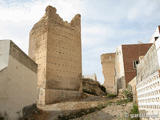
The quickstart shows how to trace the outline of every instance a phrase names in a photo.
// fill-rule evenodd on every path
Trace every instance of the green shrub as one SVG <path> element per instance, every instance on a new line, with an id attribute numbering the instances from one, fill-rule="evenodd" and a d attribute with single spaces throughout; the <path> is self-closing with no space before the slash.
<path id="1" fill-rule="evenodd" d="M 133 114 L 139 114 L 138 105 L 137 104 L 133 104 L 133 108 L 132 108 L 130 113 Z"/>
<path id="2" fill-rule="evenodd" d="M 124 89 L 123 92 L 122 92 L 126 99 L 128 99 L 129 102 L 133 101 L 133 96 L 132 91 L 128 89 Z"/>
<path id="3" fill-rule="evenodd" d="M 127 104 L 129 102 L 128 99 L 123 99 L 121 100 L 117 100 L 116 103 L 118 105 Z"/>
<path id="4" fill-rule="evenodd" d="M 138 105 L 137 104 L 133 104 L 133 107 L 130 112 L 130 120 L 140 120 L 140 118 L 139 117 L 131 118 L 131 115 L 138 115 L 139 114 Z"/>
<path id="5" fill-rule="evenodd" d="M 108 92 L 107 97 L 109 98 L 113 98 L 118 96 L 114 94 L 109 94 Z"/>

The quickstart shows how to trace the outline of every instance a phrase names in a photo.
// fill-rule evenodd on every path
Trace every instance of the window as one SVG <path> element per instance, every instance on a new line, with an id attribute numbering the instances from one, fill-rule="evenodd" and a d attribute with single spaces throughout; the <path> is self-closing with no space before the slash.
<path id="1" fill-rule="evenodd" d="M 158 38 L 159 37 L 155 37 L 155 42 Z"/>
<path id="2" fill-rule="evenodd" d="M 137 61 L 136 59 L 133 63 L 133 68 L 136 69 L 136 68 L 139 63 L 138 59 Z"/>

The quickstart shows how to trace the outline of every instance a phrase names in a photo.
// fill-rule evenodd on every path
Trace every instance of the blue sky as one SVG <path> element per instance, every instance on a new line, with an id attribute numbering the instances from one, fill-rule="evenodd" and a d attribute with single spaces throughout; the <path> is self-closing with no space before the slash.
<path id="1" fill-rule="evenodd" d="M 144 42 L 148 42 L 151 36 L 156 28 L 160 23 L 160 17 L 159 13 L 160 9 L 160 0 L 0 0 L 0 39 L 10 39 L 14 41 L 24 52 L 28 53 L 29 32 L 34 24 L 44 15 L 46 6 L 50 4 L 51 5 L 57 8 L 57 13 L 65 20 L 69 21 L 73 18 L 75 14 L 80 13 L 82 17 L 82 35 L 83 73 L 85 75 L 96 73 L 99 80 L 102 84 L 104 79 L 103 77 L 100 58 L 100 55 L 104 53 L 114 52 L 116 47 L 122 44 L 134 43 L 138 43 L 138 41 Z"/>

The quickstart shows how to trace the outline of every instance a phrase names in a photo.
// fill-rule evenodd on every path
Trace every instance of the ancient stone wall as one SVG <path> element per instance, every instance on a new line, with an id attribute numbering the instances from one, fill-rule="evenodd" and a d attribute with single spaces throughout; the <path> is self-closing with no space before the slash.
<path id="1" fill-rule="evenodd" d="M 30 33 L 29 50 L 29 55 L 38 65 L 38 87 L 41 88 L 45 88 L 46 80 L 46 64 L 47 48 L 47 41 L 46 41 L 48 37 L 47 34 L 48 36 L 48 21 L 45 15 L 39 22 L 35 24 Z"/>
<path id="2" fill-rule="evenodd" d="M 115 80 L 115 53 L 107 53 L 109 54 L 105 54 L 101 55 L 101 61 L 103 72 L 104 77 L 105 81 L 104 80 L 104 85 L 106 88 L 107 93 L 110 93 L 115 94 L 116 92 L 116 85 L 117 87 Z"/>
<path id="3" fill-rule="evenodd" d="M 39 87 L 41 88 L 48 89 L 47 91 L 50 91 L 51 94 L 46 93 L 46 92 L 46 90 L 44 95 L 45 99 L 45 103 L 51 103 L 58 100 L 57 97 L 51 97 L 52 96 L 52 92 L 55 93 L 55 91 L 63 94 L 67 97 L 64 93 L 65 92 L 60 92 L 60 90 L 62 91 L 66 90 L 70 93 L 69 91 L 79 91 L 81 86 L 82 69 L 81 54 L 81 16 L 78 14 L 74 17 L 70 23 L 66 22 L 65 23 L 56 12 L 56 8 L 54 8 L 50 6 L 49 5 L 46 9 L 46 13 L 42 19 L 39 22 L 35 24 L 30 33 L 30 42 L 29 55 L 30 55 L 32 59 L 34 59 L 39 66 L 38 69 L 38 79 Z M 43 91 L 45 90 L 40 90 Z"/>
<path id="4" fill-rule="evenodd" d="M 99 85 L 101 84 L 97 81 L 95 81 L 91 79 L 84 78 L 82 79 L 83 83 L 82 81 L 83 85 L 83 92 L 89 94 L 99 96 L 103 96 L 107 95 L 105 89 L 104 90 L 102 85 Z"/>
<path id="5" fill-rule="evenodd" d="M 84 80 L 85 79 L 90 79 L 96 81 L 97 81 L 97 77 L 95 73 L 94 74 L 88 75 L 84 75 L 82 76 Z"/>

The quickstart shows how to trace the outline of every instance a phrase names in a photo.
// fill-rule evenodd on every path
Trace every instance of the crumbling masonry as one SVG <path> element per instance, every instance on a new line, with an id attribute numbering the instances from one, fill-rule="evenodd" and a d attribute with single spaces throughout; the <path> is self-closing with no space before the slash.
<path id="1" fill-rule="evenodd" d="M 81 86 L 82 69 L 81 52 L 81 16 L 78 14 L 72 19 L 70 23 L 66 22 L 65 20 L 65 23 L 56 12 L 56 8 L 49 6 L 46 8 L 46 12 L 39 22 L 34 25 L 30 33 L 29 55 L 38 65 L 38 86 L 40 91 L 39 100 L 39 104 L 48 104 L 61 101 L 66 100 L 70 98 L 74 98 L 80 96 Z"/>

